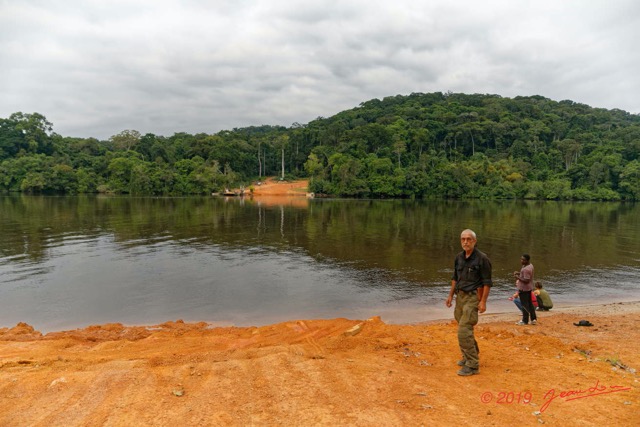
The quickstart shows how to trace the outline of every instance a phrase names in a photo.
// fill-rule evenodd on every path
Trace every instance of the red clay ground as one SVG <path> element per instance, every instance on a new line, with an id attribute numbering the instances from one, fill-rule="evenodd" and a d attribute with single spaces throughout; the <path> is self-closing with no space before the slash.
<path id="1" fill-rule="evenodd" d="M 450 320 L 418 325 L 387 325 L 377 318 L 366 320 L 297 320 L 261 327 L 211 327 L 204 323 L 188 324 L 178 321 L 150 327 L 113 324 L 42 335 L 25 324 L 0 329 L 0 426 L 82 426 L 351 425 L 355 426 L 484 425 L 628 426 L 640 424 L 640 396 L 637 369 L 640 365 L 640 303 L 623 303 L 594 307 L 584 307 L 539 314 L 539 326 L 514 326 L 517 315 L 482 315 L 476 334 L 481 350 L 481 374 L 470 377 L 458 377 L 456 327 Z M 595 326 L 590 328 L 573 326 L 579 319 L 589 319 Z"/>
<path id="2" fill-rule="evenodd" d="M 276 178 L 267 178 L 259 185 L 253 185 L 253 196 L 298 196 L 305 197 L 308 186 L 308 180 L 284 181 L 280 181 Z"/>

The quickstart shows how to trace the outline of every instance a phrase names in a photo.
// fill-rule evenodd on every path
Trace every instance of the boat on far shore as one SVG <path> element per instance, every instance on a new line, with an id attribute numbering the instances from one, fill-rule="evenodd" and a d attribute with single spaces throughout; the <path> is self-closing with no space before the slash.
<path id="1" fill-rule="evenodd" d="M 244 187 L 241 187 L 243 188 L 230 190 L 231 189 L 225 188 L 225 189 L 222 193 L 223 196 L 243 196 L 245 195 L 245 191 Z M 212 195 L 219 195 L 219 193 L 212 193 Z"/>

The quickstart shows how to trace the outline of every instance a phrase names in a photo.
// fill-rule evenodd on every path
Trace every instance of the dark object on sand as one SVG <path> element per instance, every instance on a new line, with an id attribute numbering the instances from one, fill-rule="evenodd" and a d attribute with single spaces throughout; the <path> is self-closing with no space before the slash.
<path id="1" fill-rule="evenodd" d="M 593 325 L 590 321 L 586 320 L 581 320 L 577 323 L 574 323 L 575 326 L 593 326 Z"/>

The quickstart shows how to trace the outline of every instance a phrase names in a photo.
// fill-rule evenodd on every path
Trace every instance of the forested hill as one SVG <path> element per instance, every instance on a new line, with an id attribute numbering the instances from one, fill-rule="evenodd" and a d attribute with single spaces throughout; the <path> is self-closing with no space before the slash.
<path id="1" fill-rule="evenodd" d="M 370 100 L 351 110 L 290 127 L 258 126 L 206 134 L 177 133 L 168 137 L 126 130 L 105 141 L 89 138 L 65 137 L 52 132 L 52 126 L 43 115 L 16 113 L 0 121 L 0 191 L 75 193 L 105 192 L 154 195 L 208 194 L 226 187 L 238 187 L 266 175 L 310 178 L 310 190 L 318 194 L 353 197 L 475 198 L 518 198 L 576 200 L 640 200 L 640 116 L 616 109 L 608 110 L 568 101 L 555 101 L 539 96 L 507 98 L 496 95 L 437 93 L 415 94 Z"/>

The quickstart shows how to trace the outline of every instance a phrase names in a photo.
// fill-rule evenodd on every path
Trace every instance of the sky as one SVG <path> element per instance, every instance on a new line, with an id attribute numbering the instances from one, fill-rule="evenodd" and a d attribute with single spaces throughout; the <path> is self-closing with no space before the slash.
<path id="1" fill-rule="evenodd" d="M 328 117 L 372 99 L 421 92 L 487 93 L 507 97 L 539 95 L 558 101 L 566 99 L 596 107 L 640 113 L 640 3 L 636 0 L 428 0 L 335 0 L 173 0 L 0 0 L 0 119 L 17 112 L 43 114 L 53 125 L 53 131 L 64 136 L 106 139 L 127 129 L 167 136 L 180 132 L 211 134 L 245 126 L 305 124 L 319 117 Z"/>

